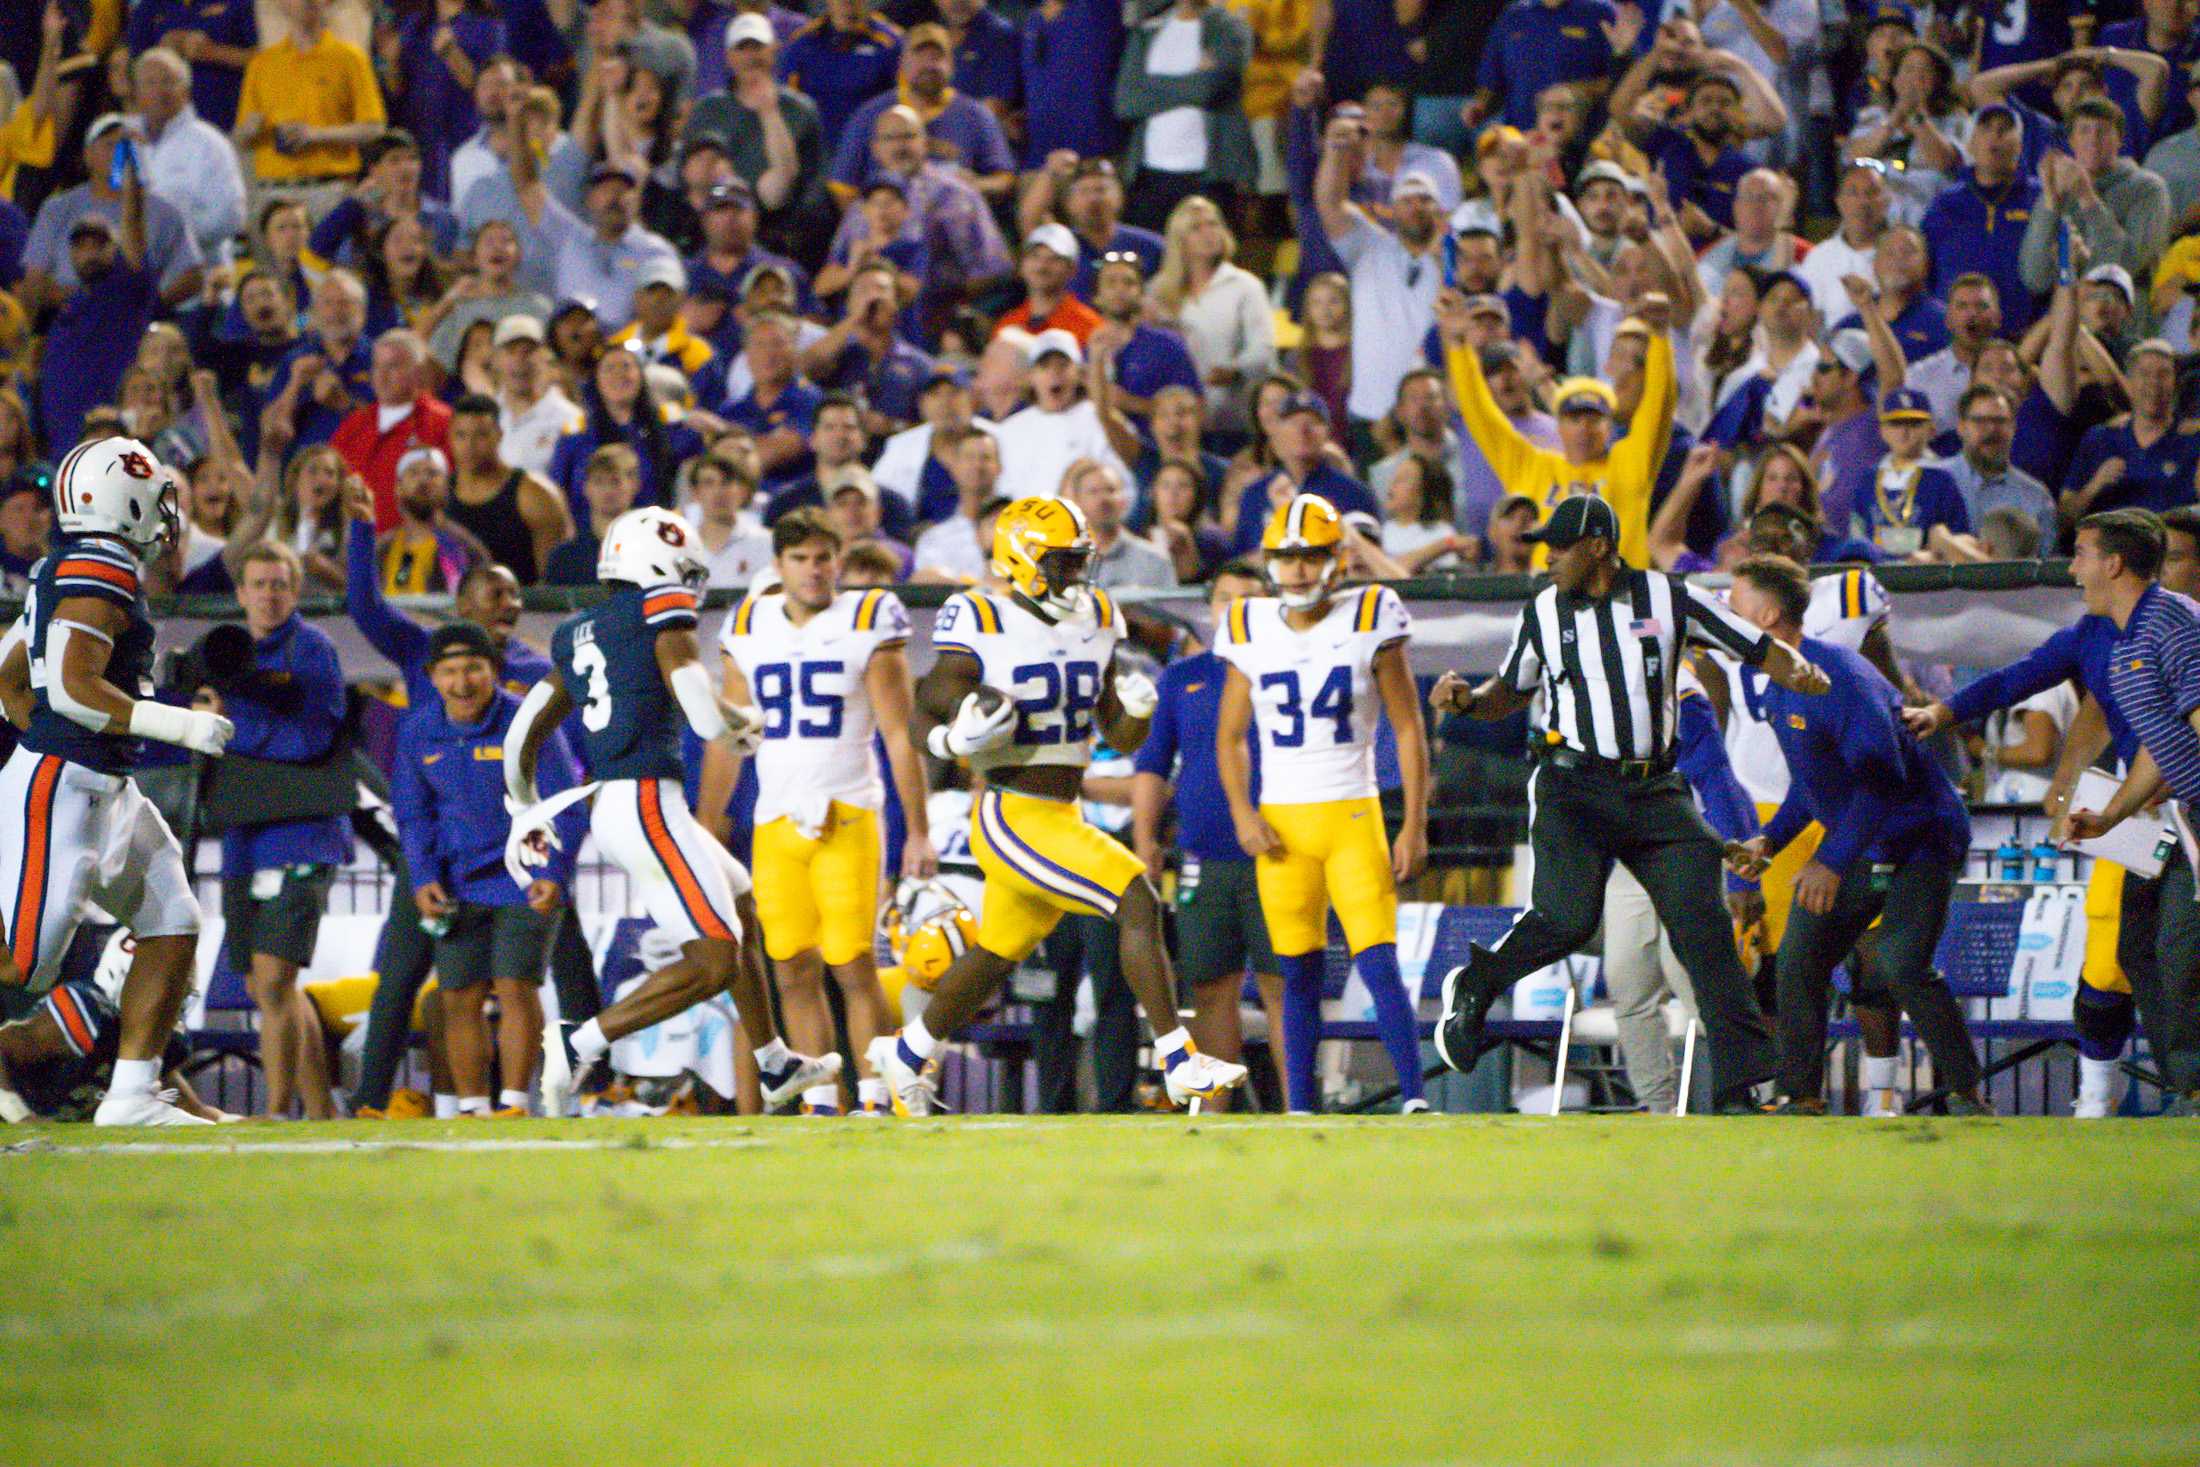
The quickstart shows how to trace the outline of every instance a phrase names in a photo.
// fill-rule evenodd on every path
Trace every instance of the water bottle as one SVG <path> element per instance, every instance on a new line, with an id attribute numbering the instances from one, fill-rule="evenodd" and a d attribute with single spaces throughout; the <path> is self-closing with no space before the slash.
<path id="1" fill-rule="evenodd" d="M 2032 879 L 2038 883 L 2054 883 L 2060 879 L 2061 851 L 2043 838 L 2032 849 Z"/>
<path id="2" fill-rule="evenodd" d="M 2017 843 L 2013 833 L 2006 837 L 1995 853 L 2000 880 L 2007 882 L 2016 882 L 2024 880 L 2026 869 L 2026 852 Z"/>

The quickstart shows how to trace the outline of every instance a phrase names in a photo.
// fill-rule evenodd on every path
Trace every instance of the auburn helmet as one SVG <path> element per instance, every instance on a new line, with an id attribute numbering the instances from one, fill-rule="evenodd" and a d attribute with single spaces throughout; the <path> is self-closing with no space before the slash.
<path id="1" fill-rule="evenodd" d="M 937 882 L 908 882 L 882 913 L 880 928 L 897 963 L 906 971 L 910 984 L 929 993 L 955 960 L 977 943 L 978 926 L 975 918 L 955 892 Z"/>
<path id="2" fill-rule="evenodd" d="M 55 473 L 53 492 L 59 529 L 68 534 L 103 534 L 124 540 L 142 559 L 154 556 L 175 539 L 182 525 L 177 475 L 140 442 L 123 436 L 78 445 L 63 458 Z"/>
<path id="3" fill-rule="evenodd" d="M 1315 494 L 1299 493 L 1274 512 L 1262 537 L 1263 557 L 1270 560 L 1280 555 L 1326 554 L 1328 558 L 1322 577 L 1310 590 L 1290 591 L 1278 586 L 1278 597 L 1288 609 L 1309 609 L 1327 600 L 1343 570 L 1344 521 L 1330 501 Z"/>
<path id="4" fill-rule="evenodd" d="M 992 569 L 1028 599 L 1057 616 L 1072 615 L 1085 604 L 1085 578 L 1094 548 L 1083 513 L 1070 501 L 1052 498 L 1025 498 L 1012 503 L 998 515 L 992 551 Z"/>
<path id="5" fill-rule="evenodd" d="M 694 530 L 680 515 L 660 507 L 635 508 L 617 517 L 604 537 L 596 570 L 600 581 L 618 581 L 646 587 L 680 583 L 700 590 L 708 581 L 708 570 Z"/>

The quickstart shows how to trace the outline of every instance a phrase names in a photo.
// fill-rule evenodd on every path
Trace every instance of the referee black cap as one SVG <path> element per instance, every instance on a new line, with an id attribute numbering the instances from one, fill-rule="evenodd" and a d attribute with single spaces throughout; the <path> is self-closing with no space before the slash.
<path id="1" fill-rule="evenodd" d="M 1585 539 L 1602 538 L 1616 545 L 1620 537 L 1615 513 L 1608 502 L 1594 494 L 1568 498 L 1558 504 L 1546 522 L 1524 535 L 1523 540 L 1563 548 Z"/>
<path id="2" fill-rule="evenodd" d="M 431 637 L 425 662 L 431 668 L 446 657 L 462 655 L 478 656 L 496 667 L 500 661 L 488 632 L 483 627 L 471 622 L 454 622 L 438 627 Z"/>

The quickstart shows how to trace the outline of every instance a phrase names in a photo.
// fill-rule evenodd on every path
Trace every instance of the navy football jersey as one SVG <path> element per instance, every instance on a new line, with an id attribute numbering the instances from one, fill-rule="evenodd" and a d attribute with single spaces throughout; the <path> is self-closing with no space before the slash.
<path id="1" fill-rule="evenodd" d="M 571 699 L 578 707 L 585 748 L 584 760 L 592 778 L 600 780 L 683 778 L 679 738 L 685 719 L 657 664 L 654 641 L 661 631 L 697 627 L 698 593 L 678 584 L 645 588 L 619 586 L 608 600 L 558 627 L 550 651 Z"/>
<path id="2" fill-rule="evenodd" d="M 33 713 L 20 744 L 31 751 L 57 756 L 109 774 L 124 774 L 138 762 L 142 741 L 126 734 L 92 731 L 54 711 L 49 693 L 61 670 L 46 663 L 49 628 L 59 606 L 65 600 L 89 597 L 108 601 L 124 610 L 127 624 L 110 651 L 103 679 L 132 698 L 148 696 L 155 637 L 134 554 L 120 542 L 101 535 L 65 538 L 35 569 L 24 612 L 30 637 Z"/>
<path id="3" fill-rule="evenodd" d="M 79 1122 L 90 1120 L 112 1080 L 113 1066 L 119 1054 L 120 1017 L 114 1005 L 93 982 L 74 982 L 60 985 L 36 999 L 20 998 L 3 1006 L 9 1018 L 31 1018 L 42 1010 L 59 1030 L 69 1054 L 44 1063 L 16 1067 L 10 1072 L 16 1090 L 27 1106 L 45 1120 Z M 162 1057 L 162 1074 L 186 1064 L 190 1052 L 180 1035 L 171 1035 Z M 21 996 L 22 989 L 8 991 Z"/>

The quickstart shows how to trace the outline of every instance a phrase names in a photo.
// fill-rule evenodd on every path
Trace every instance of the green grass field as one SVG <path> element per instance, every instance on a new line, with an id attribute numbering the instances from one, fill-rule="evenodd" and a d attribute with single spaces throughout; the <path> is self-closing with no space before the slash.
<path id="1" fill-rule="evenodd" d="M 1282 1122 L 1209 1119 L 337 1124 L 162 1133 L 123 1151 L 87 1128 L 11 1131 L 0 1164 L 0 1461 L 9 1464 L 681 1464 L 1502 1464 L 1892 1467 L 2200 1463 L 2200 1125 L 2144 1123 L 1449 1118 Z"/>

